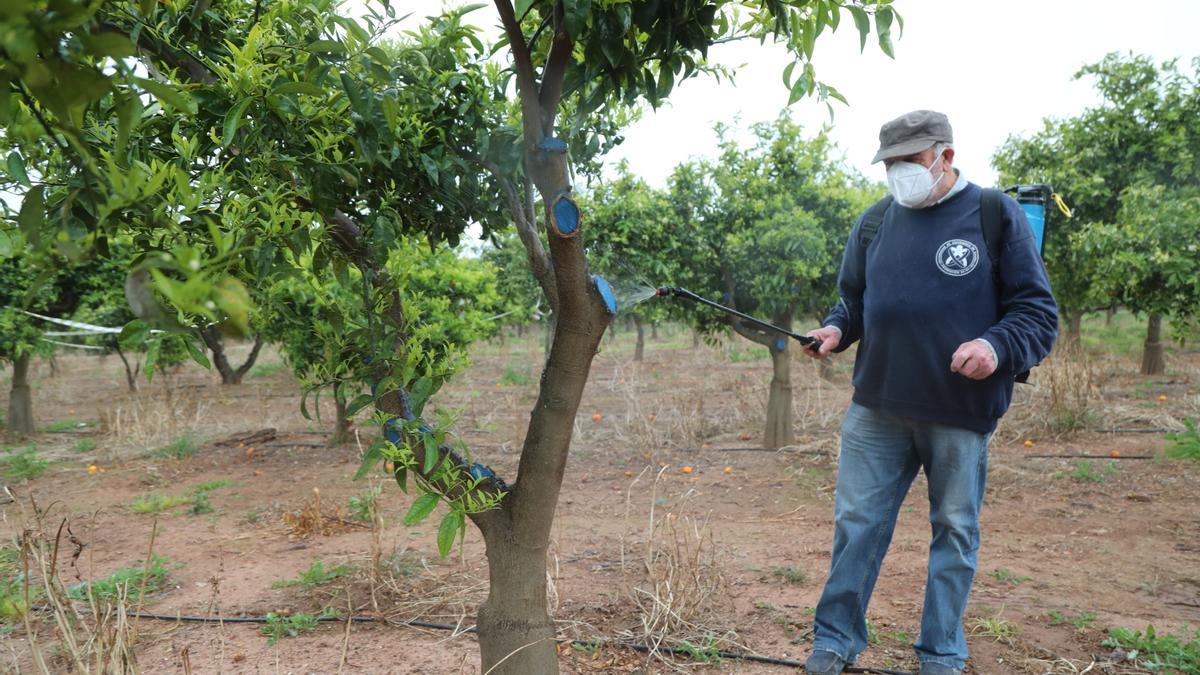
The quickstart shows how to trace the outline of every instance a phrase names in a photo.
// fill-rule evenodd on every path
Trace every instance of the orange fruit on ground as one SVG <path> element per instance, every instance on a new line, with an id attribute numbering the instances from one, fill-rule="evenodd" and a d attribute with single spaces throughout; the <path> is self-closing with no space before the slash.
<path id="1" fill-rule="evenodd" d="M 94 474 L 98 472 L 99 468 L 94 464 L 89 466 L 87 470 L 89 474 Z"/>
<path id="2" fill-rule="evenodd" d="M 602 417 L 602 415 L 597 413 L 597 414 L 592 415 L 592 420 L 596 422 L 597 422 L 601 421 Z"/>
<path id="3" fill-rule="evenodd" d="M 689 474 L 693 473 L 693 467 L 689 466 L 685 466 L 681 468 L 681 472 L 685 474 Z"/>
<path id="4" fill-rule="evenodd" d="M 1028 448 L 1028 447 L 1032 447 L 1034 444 L 1032 440 L 1025 440 L 1024 442 L 1024 446 Z"/>
<path id="5" fill-rule="evenodd" d="M 724 473 L 726 474 L 730 474 L 734 471 L 733 470 L 731 466 L 727 466 L 725 467 L 724 468 Z"/>
<path id="6" fill-rule="evenodd" d="M 739 436 L 739 440 L 745 441 L 749 440 L 753 437 L 749 434 L 743 434 Z"/>
<path id="7" fill-rule="evenodd" d="M 246 449 L 246 455 L 249 456 L 253 455 L 256 451 L 255 447 L 250 447 Z"/>
<path id="8" fill-rule="evenodd" d="M 1158 398 L 1159 401 L 1166 401 L 1167 399 L 1166 395 L 1160 395 Z"/>
<path id="9" fill-rule="evenodd" d="M 1113 450 L 1109 453 L 1111 457 L 1119 457 L 1121 453 L 1120 452 L 1119 450 Z"/>

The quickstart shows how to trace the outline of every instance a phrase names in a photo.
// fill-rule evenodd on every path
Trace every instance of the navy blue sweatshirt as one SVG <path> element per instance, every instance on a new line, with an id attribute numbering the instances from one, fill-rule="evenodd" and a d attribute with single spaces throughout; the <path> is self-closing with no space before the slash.
<path id="1" fill-rule="evenodd" d="M 840 299 L 824 322 L 843 331 L 837 352 L 860 340 L 853 377 L 856 403 L 899 416 L 945 424 L 985 433 L 991 432 L 1010 405 L 1015 375 L 1033 367 L 1049 353 L 1057 334 L 1057 309 L 1030 225 L 1015 200 L 1004 198 L 1003 239 L 999 257 L 999 283 L 994 279 L 981 225 L 981 189 L 972 183 L 944 202 L 924 209 L 910 209 L 895 203 L 887 210 L 879 230 L 865 252 L 859 241 L 861 215 L 849 238 L 839 276 Z M 998 361 L 997 371 L 984 380 L 973 380 L 950 371 L 952 356 L 962 343 L 982 337 L 994 347 Z"/>

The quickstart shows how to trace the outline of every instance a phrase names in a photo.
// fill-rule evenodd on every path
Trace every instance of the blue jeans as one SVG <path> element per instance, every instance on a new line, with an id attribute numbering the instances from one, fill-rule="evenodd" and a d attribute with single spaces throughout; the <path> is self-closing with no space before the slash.
<path id="1" fill-rule="evenodd" d="M 852 403 L 844 419 L 836 491 L 835 524 L 831 570 L 815 613 L 813 650 L 831 651 L 851 663 L 867 645 L 866 611 L 881 565 L 892 538 L 899 510 L 919 469 L 923 469 L 928 481 L 932 535 L 920 636 L 914 647 L 920 660 L 963 669 L 968 652 L 962 620 L 975 572 L 979 545 L 979 513 L 985 489 L 989 434 L 893 416 Z"/>

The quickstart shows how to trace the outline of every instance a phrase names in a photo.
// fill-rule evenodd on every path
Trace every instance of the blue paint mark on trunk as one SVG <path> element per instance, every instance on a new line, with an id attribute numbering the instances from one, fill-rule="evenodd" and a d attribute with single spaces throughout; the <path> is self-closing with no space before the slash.
<path id="1" fill-rule="evenodd" d="M 564 195 L 559 197 L 554 203 L 552 209 L 552 213 L 555 225 L 560 234 L 567 236 L 572 235 L 578 228 L 580 217 L 580 212 L 578 206 L 568 197 Z"/>
<path id="2" fill-rule="evenodd" d="M 605 303 L 606 308 L 609 314 L 615 315 L 618 310 L 618 303 L 614 291 L 608 282 L 602 277 L 598 275 L 592 275 L 592 279 L 595 284 Z"/>

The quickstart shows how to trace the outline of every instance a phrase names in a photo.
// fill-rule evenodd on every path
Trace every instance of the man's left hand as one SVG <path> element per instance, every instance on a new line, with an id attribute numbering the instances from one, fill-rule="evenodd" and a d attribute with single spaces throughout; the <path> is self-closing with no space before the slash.
<path id="1" fill-rule="evenodd" d="M 995 356 L 990 346 L 980 340 L 973 340 L 960 345 L 953 355 L 951 365 L 951 371 L 975 380 L 982 380 L 994 373 L 997 368 Z"/>

